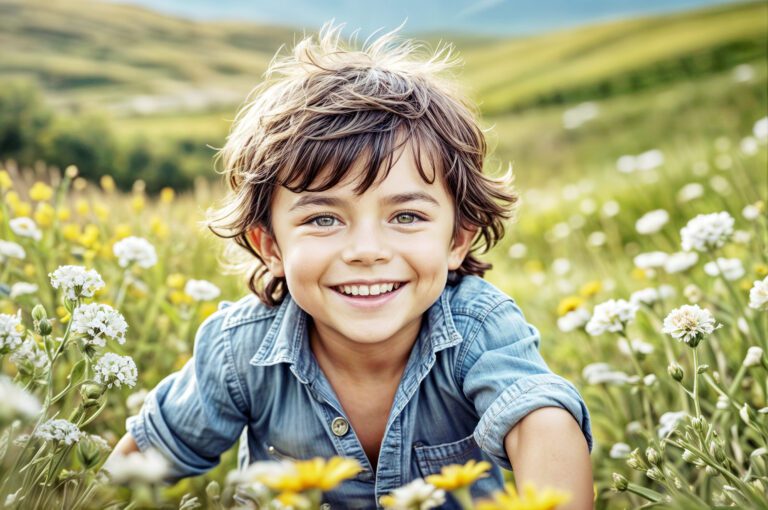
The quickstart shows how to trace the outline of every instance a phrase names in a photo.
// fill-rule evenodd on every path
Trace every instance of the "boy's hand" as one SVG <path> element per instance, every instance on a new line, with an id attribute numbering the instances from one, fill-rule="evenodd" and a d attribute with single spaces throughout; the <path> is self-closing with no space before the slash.
<path id="1" fill-rule="evenodd" d="M 113 461 L 116 457 L 128 455 L 133 452 L 139 452 L 139 449 L 134 439 L 130 433 L 126 433 L 116 445 L 102 468 L 107 468 L 111 461 Z"/>
<path id="2" fill-rule="evenodd" d="M 525 482 L 530 482 L 540 489 L 549 487 L 570 493 L 570 501 L 559 510 L 581 510 L 594 508 L 594 499 L 592 467 L 586 440 L 578 424 L 568 411 L 555 407 L 545 407 L 533 411 L 515 425 L 505 438 L 505 449 L 513 467 L 517 486 L 520 490 Z"/>

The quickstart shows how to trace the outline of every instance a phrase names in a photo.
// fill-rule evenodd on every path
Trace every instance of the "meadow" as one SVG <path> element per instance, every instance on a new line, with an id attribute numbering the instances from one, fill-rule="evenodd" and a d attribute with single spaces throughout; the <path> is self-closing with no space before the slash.
<path id="1" fill-rule="evenodd" d="M 596 508 L 768 508 L 768 100 L 766 58 L 748 52 L 741 62 L 714 58 L 702 75 L 656 74 L 656 83 L 634 86 L 620 65 L 604 71 L 598 64 L 629 53 L 641 64 L 632 69 L 661 69 L 652 45 L 611 46 L 614 57 L 590 55 L 589 36 L 599 42 L 632 29 L 618 25 L 557 35 L 574 53 L 550 53 L 550 70 L 559 59 L 582 60 L 594 79 L 551 88 L 558 73 L 534 73 L 533 59 L 516 67 L 522 74 L 506 81 L 520 86 L 499 93 L 498 74 L 482 76 L 487 62 L 527 53 L 536 41 L 476 42 L 467 45 L 467 83 L 481 94 L 492 149 L 487 171 L 496 174 L 512 162 L 522 198 L 504 241 L 483 257 L 495 266 L 485 277 L 515 299 L 542 335 L 541 350 L 551 369 L 574 382 L 586 400 L 592 419 Z M 155 195 L 140 178 L 121 191 L 111 175 L 85 176 L 75 165 L 27 164 L 7 158 L 0 167 L 0 371 L 4 397 L 0 405 L 0 503 L 9 508 L 230 508 L 236 484 L 252 500 L 280 500 L 285 507 L 317 508 L 320 490 L 355 474 L 355 466 L 343 463 L 294 466 L 269 479 L 254 470 L 241 478 L 228 476 L 235 466 L 235 450 L 227 452 L 216 470 L 170 487 L 161 486 L 162 460 L 149 456 L 128 464 L 108 482 L 99 469 L 148 389 L 189 360 L 196 327 L 224 300 L 236 300 L 247 292 L 241 279 L 218 270 L 221 243 L 201 226 L 205 209 L 224 197 L 223 183 L 198 177 L 183 192 L 166 186 Z M 392 495 L 392 508 L 424 508 L 449 496 L 477 509 L 556 508 L 561 498 L 540 488 L 482 503 L 467 501 L 466 488 L 483 472 L 483 466 L 471 465 Z M 223 113 L 218 111 L 127 118 L 115 126 L 122 140 L 149 129 L 150 139 L 196 131 L 215 146 Z M 690 33 L 703 33 L 702 22 L 721 27 L 723 36 L 709 46 L 728 49 L 728 33 L 751 32 L 765 37 L 765 20 L 755 16 L 754 5 L 717 14 L 672 18 L 652 26 L 670 27 L 662 41 L 689 25 Z M 686 38 L 660 59 L 685 67 Z"/>

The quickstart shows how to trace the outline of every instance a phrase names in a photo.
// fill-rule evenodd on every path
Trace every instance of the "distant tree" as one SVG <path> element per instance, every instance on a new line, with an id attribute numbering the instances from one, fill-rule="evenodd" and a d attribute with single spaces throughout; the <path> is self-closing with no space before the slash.
<path id="1" fill-rule="evenodd" d="M 0 159 L 12 158 L 22 164 L 29 165 L 40 158 L 40 147 L 39 142 L 53 121 L 53 114 L 44 103 L 44 99 L 39 89 L 33 82 L 18 80 L 6 82 L 0 89 Z"/>

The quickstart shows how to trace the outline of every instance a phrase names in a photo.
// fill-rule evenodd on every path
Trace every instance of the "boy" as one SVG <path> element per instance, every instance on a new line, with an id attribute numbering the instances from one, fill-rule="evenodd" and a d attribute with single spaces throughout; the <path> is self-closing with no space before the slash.
<path id="1" fill-rule="evenodd" d="M 527 481 L 566 490 L 572 495 L 567 508 L 592 508 L 591 435 L 588 411 L 574 385 L 550 372 L 538 351 L 539 336 L 512 299 L 481 278 L 490 265 L 475 258 L 472 248 L 482 240 L 486 251 L 500 239 L 517 197 L 509 188 L 510 175 L 494 181 L 481 173 L 487 146 L 471 106 L 439 73 L 454 64 L 441 51 L 424 62 L 413 58 L 417 47 L 408 42 L 390 48 L 393 31 L 357 52 L 339 43 L 340 27 L 325 26 L 316 44 L 311 37 L 298 43 L 291 57 L 273 61 L 254 101 L 242 109 L 221 153 L 232 192 L 209 226 L 216 235 L 235 240 L 227 252 L 231 257 L 247 254 L 244 264 L 252 294 L 234 303 L 224 302 L 198 329 L 193 359 L 179 372 L 168 376 L 151 392 L 140 414 L 127 420 L 128 433 L 117 446 L 115 455 L 155 445 L 173 462 L 175 478 L 202 473 L 213 467 L 246 427 L 240 464 L 266 459 L 344 456 L 358 459 L 365 471 L 325 495 L 332 508 L 377 508 L 379 498 L 414 479 L 436 473 L 445 465 L 483 459 L 496 463 L 490 475 L 474 484 L 473 497 L 488 496 L 503 485 L 499 466 L 514 469 L 518 485 Z M 443 508 L 457 508 L 451 500 Z"/>

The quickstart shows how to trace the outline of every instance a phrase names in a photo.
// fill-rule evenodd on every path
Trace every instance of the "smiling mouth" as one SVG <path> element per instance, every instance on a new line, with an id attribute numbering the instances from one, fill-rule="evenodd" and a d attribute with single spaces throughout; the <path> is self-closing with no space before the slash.
<path id="1" fill-rule="evenodd" d="M 343 297 L 352 299 L 369 300 L 374 300 L 388 297 L 391 295 L 397 294 L 400 290 L 408 284 L 408 282 L 398 282 L 398 286 L 392 290 L 387 292 L 380 293 L 375 295 L 370 294 L 366 295 L 357 294 L 359 295 L 347 294 L 339 291 L 337 287 L 328 287 L 333 291 Z"/>

